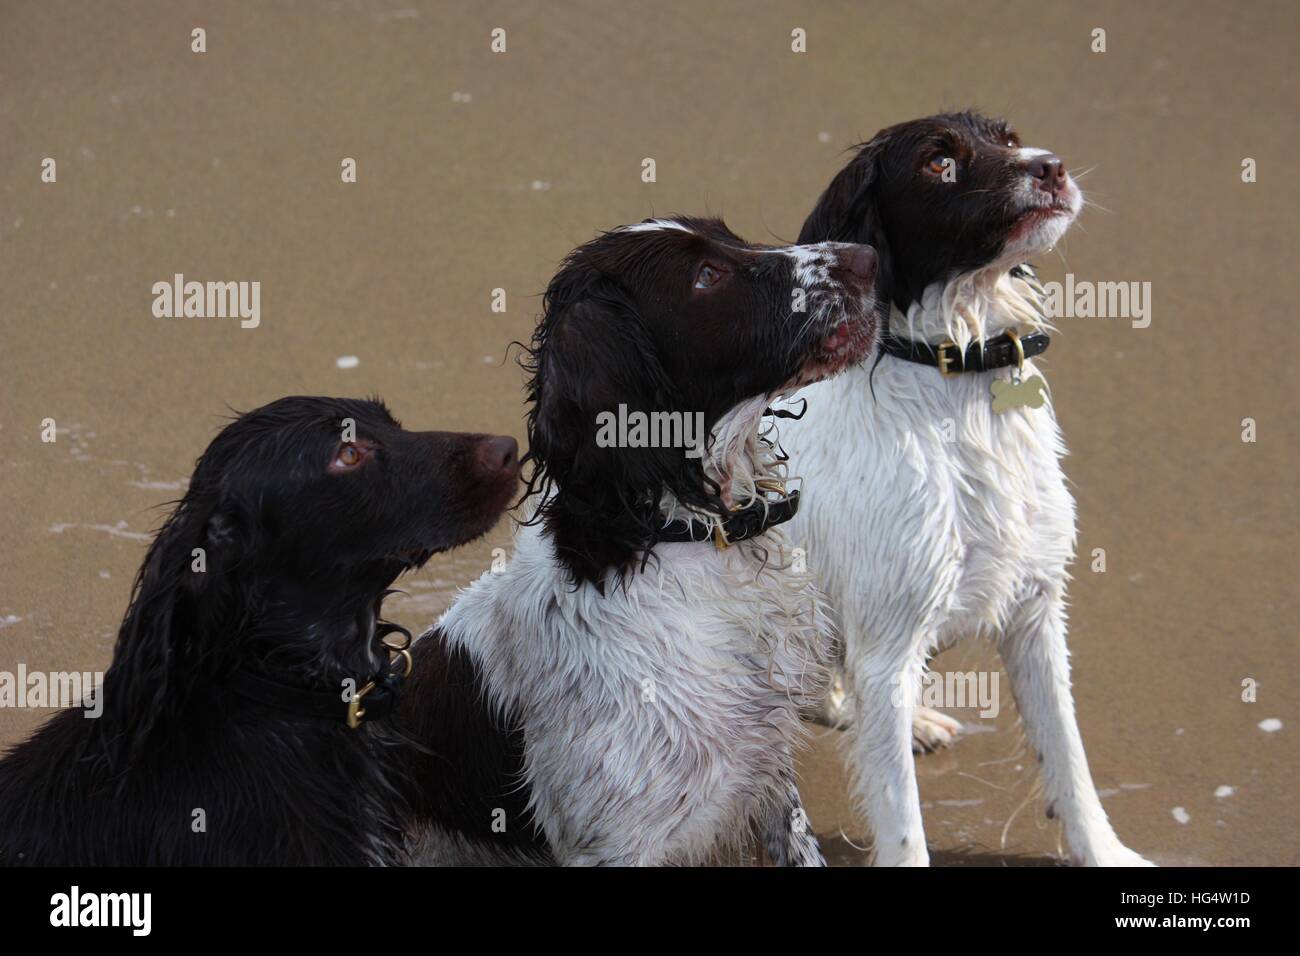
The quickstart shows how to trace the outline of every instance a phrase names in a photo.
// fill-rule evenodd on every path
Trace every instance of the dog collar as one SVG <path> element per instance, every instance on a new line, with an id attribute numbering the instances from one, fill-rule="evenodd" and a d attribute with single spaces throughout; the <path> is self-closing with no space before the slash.
<path id="1" fill-rule="evenodd" d="M 357 729 L 364 721 L 383 720 L 395 710 L 402 681 L 411 673 L 413 663 L 410 651 L 404 646 L 400 648 L 389 647 L 392 657 L 387 671 L 363 682 L 345 698 L 341 690 L 317 691 L 293 685 L 284 684 L 247 672 L 236 673 L 223 684 L 225 689 L 240 696 L 277 709 L 305 716 L 345 723 L 350 729 Z"/>
<path id="2" fill-rule="evenodd" d="M 936 345 L 886 334 L 881 341 L 881 350 L 892 356 L 919 364 L 937 367 L 944 377 L 966 372 L 980 372 L 1014 366 L 1021 367 L 1024 360 L 1044 353 L 1050 344 L 1050 337 L 1046 332 L 1037 331 L 1021 336 L 1014 332 L 1008 332 L 982 342 L 972 342 L 964 351 L 948 338 Z"/>
<path id="3" fill-rule="evenodd" d="M 794 517 L 798 509 L 799 491 L 796 490 L 776 500 L 758 499 L 744 508 L 728 512 L 719 525 L 692 518 L 674 520 L 658 533 L 658 542 L 691 542 L 713 540 L 718 550 L 724 550 L 731 544 L 756 537 Z"/>

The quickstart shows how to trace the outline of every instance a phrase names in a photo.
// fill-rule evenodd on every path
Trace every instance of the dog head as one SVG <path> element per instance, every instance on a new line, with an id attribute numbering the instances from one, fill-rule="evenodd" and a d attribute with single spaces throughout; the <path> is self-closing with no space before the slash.
<path id="1" fill-rule="evenodd" d="M 539 515 L 554 539 L 558 554 L 576 580 L 599 581 L 608 567 L 626 570 L 637 555 L 653 548 L 665 498 L 714 514 L 725 512 L 724 489 L 684 447 L 609 447 L 598 440 L 598 420 L 619 411 L 673 414 L 701 422 L 706 436 L 737 407 L 756 401 L 760 417 L 767 398 L 831 374 L 861 359 L 874 342 L 874 252 L 865 246 L 828 243 L 807 247 L 761 247 L 744 242 L 718 220 L 678 219 L 652 220 L 610 231 L 572 252 L 549 286 L 530 352 L 529 460 L 534 466 L 529 489 L 543 492 Z"/>
<path id="2" fill-rule="evenodd" d="M 1007 123 L 971 112 L 943 114 L 902 123 L 877 133 L 833 180 L 802 227 L 799 242 L 832 240 L 869 243 L 876 248 L 880 261 L 879 292 L 905 313 L 933 283 L 945 283 L 956 276 L 997 265 L 1012 266 L 1053 246 L 1064 234 L 1082 207 L 1082 196 L 1060 158 L 1046 150 L 1022 146 L 1019 135 Z"/>
<path id="3" fill-rule="evenodd" d="M 378 619 L 385 590 L 402 571 L 420 565 L 435 553 L 472 540 L 492 528 L 518 488 L 518 463 L 514 439 L 478 435 L 405 431 L 379 401 L 290 396 L 243 415 L 223 429 L 197 462 L 187 492 L 154 540 L 138 576 L 133 601 L 121 628 L 113 665 L 106 677 L 106 706 L 122 706 L 135 721 L 156 721 L 159 703 L 183 698 L 175 683 L 210 678 L 241 668 L 306 686 L 347 674 L 366 675 L 384 658 L 378 640 L 396 628 Z"/>
<path id="4" fill-rule="evenodd" d="M 208 511 L 202 543 L 218 563 L 328 591 L 359 581 L 382 589 L 404 570 L 422 565 L 431 555 L 467 542 L 490 530 L 508 504 L 517 484 L 517 454 L 513 439 L 480 435 L 406 431 L 380 402 L 290 396 L 243 415 L 219 434 L 198 462 L 178 515 Z M 239 543 L 234 553 L 228 553 L 229 542 Z"/>

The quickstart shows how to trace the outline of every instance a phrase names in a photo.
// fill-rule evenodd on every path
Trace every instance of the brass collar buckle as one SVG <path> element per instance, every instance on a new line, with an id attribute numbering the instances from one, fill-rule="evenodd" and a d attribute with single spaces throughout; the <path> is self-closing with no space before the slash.
<path id="1" fill-rule="evenodd" d="M 389 671 L 381 678 L 371 680 L 354 692 L 348 702 L 346 721 L 348 728 L 356 729 L 360 726 L 367 713 L 363 706 L 364 697 L 381 685 L 388 689 L 390 693 L 395 694 L 401 680 L 409 676 L 413 668 L 413 660 L 409 649 L 410 636 L 406 634 L 395 634 L 401 640 L 400 644 L 388 643 L 386 634 L 384 645 L 390 651 Z M 403 662 L 400 673 L 392 668 L 399 661 Z"/>
<path id="2" fill-rule="evenodd" d="M 945 338 L 936 348 L 936 358 L 938 368 L 942 376 L 949 377 L 964 371 L 964 368 L 949 368 L 954 361 L 960 362 L 964 367 L 964 355 L 960 355 L 955 361 L 948 353 L 948 349 L 957 347 L 955 343 L 950 339 Z"/>

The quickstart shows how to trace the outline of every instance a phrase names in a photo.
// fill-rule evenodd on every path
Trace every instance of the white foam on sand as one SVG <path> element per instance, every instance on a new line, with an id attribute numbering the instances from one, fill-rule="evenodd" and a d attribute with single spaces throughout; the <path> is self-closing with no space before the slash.
<path id="1" fill-rule="evenodd" d="M 58 523 L 50 526 L 50 532 L 56 534 L 62 534 L 69 529 L 82 528 L 106 533 L 112 536 L 131 540 L 146 541 L 152 540 L 152 535 L 130 531 L 125 521 L 119 521 L 115 525 L 97 524 Z"/>

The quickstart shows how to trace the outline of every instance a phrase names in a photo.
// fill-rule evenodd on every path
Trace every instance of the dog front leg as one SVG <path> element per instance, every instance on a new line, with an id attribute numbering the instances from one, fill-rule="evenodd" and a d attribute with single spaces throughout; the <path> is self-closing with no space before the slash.
<path id="1" fill-rule="evenodd" d="M 914 634 L 873 637 L 869 646 L 851 657 L 849 666 L 855 699 L 856 719 L 849 745 L 849 760 L 854 776 L 854 791 L 861 801 L 874 838 L 875 866 L 929 866 L 929 859 L 921 813 L 912 742 L 914 717 L 923 661 L 924 631 L 918 629 Z"/>
<path id="2" fill-rule="evenodd" d="M 1092 866 L 1148 866 L 1153 865 L 1122 844 L 1109 821 L 1094 787 L 1077 723 L 1070 684 L 1063 588 L 1035 588 L 1024 598 L 998 643 L 1029 742 L 1039 756 L 1049 814 L 1061 818 L 1074 862 Z"/>

